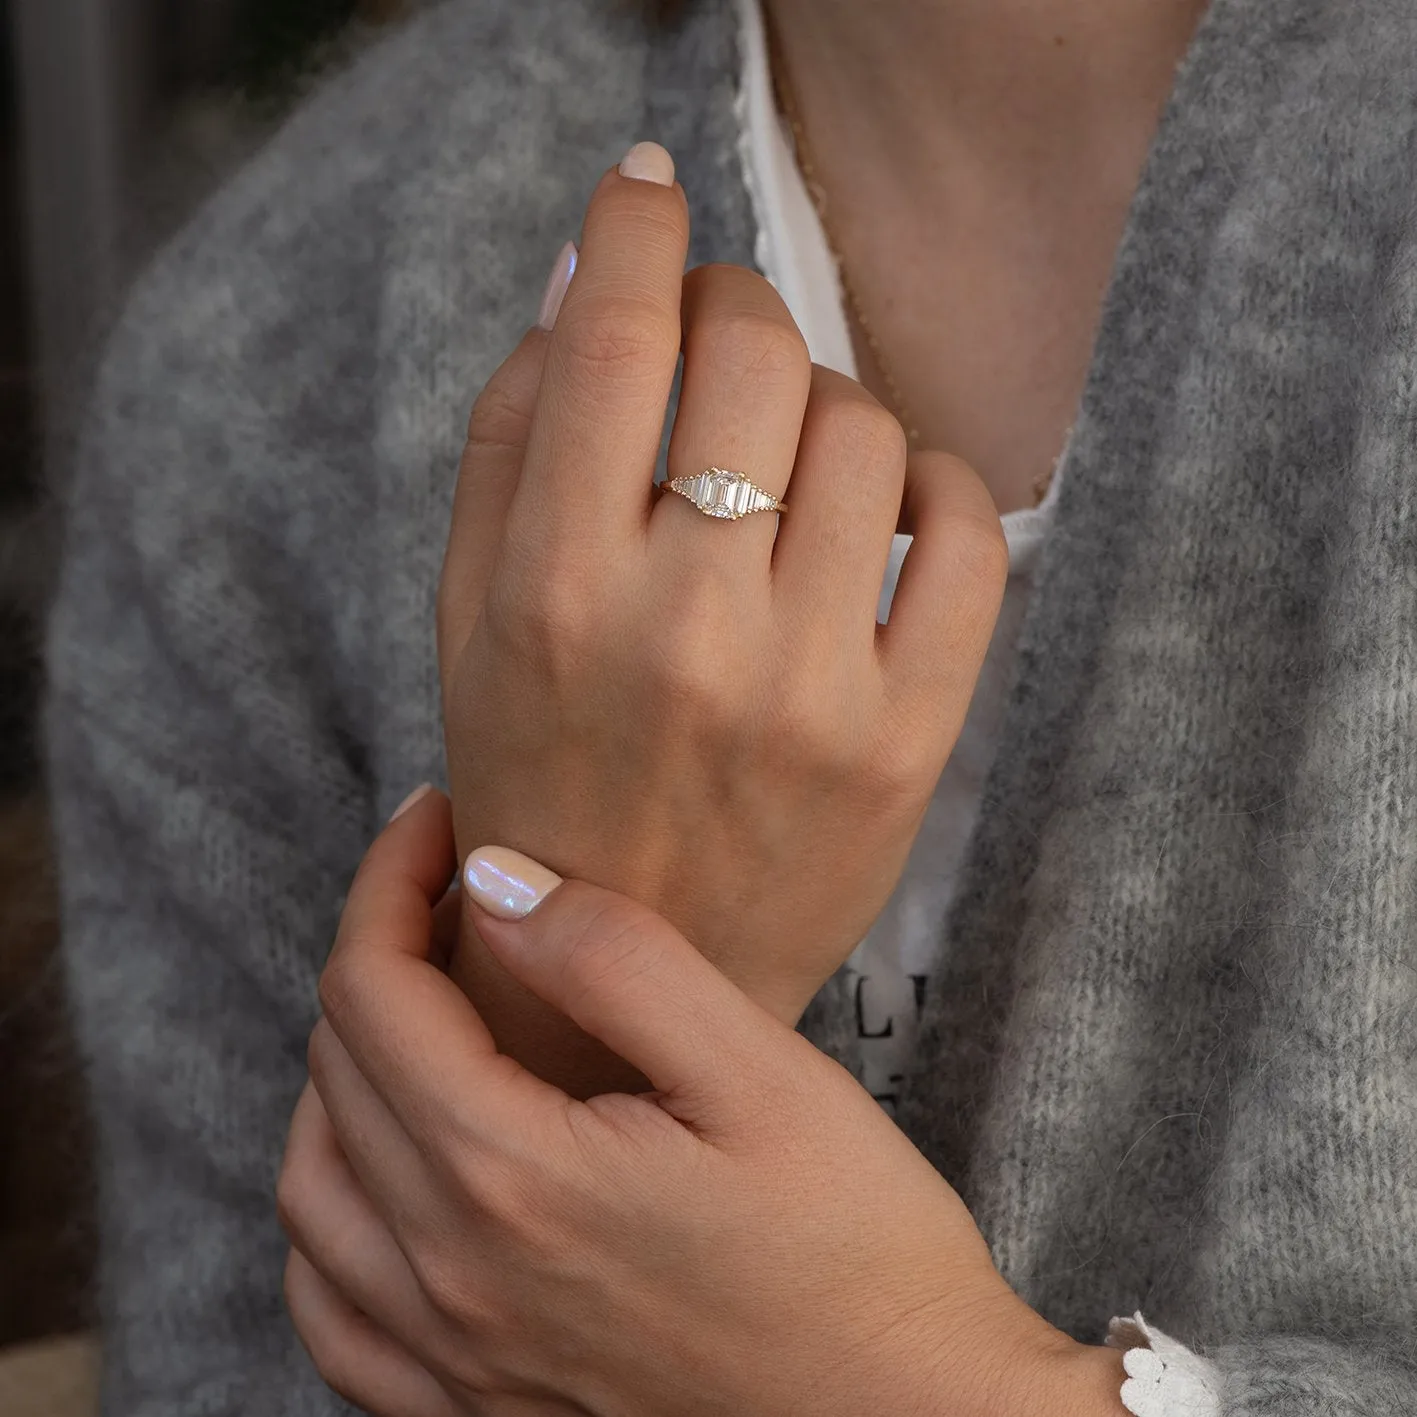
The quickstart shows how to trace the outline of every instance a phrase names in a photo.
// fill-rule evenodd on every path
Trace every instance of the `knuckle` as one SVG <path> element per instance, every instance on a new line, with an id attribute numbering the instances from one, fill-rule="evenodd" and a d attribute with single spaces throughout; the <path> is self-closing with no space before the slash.
<path id="1" fill-rule="evenodd" d="M 583 644 L 592 637 L 600 620 L 597 597 L 591 594 L 583 578 L 562 567 L 513 579 L 494 578 L 486 594 L 485 613 L 489 626 L 500 641 L 524 652 L 529 648 L 544 658 L 547 652 Z"/>
<path id="2" fill-rule="evenodd" d="M 465 1301 L 465 1282 L 461 1267 L 451 1261 L 449 1256 L 435 1247 L 411 1247 L 409 1259 L 418 1286 L 432 1308 L 444 1318 L 454 1319 L 460 1316 Z"/>
<path id="3" fill-rule="evenodd" d="M 968 578 L 991 590 L 1002 590 L 1008 579 L 1010 564 L 1009 545 L 997 516 L 962 514 L 954 527 L 953 550 Z"/>
<path id="4" fill-rule="evenodd" d="M 481 1332 L 489 1322 L 489 1314 L 478 1298 L 476 1277 L 479 1267 L 462 1251 L 443 1242 L 411 1245 L 407 1257 L 417 1285 L 432 1309 L 444 1319 L 454 1322 L 462 1333 L 470 1335 Z"/>
<path id="5" fill-rule="evenodd" d="M 724 691 L 724 676 L 722 668 L 715 656 L 709 637 L 691 614 L 685 613 L 682 619 L 667 623 L 649 647 L 649 677 L 658 687 L 660 700 L 680 712 L 708 709 L 718 702 Z"/>
<path id="6" fill-rule="evenodd" d="M 904 470 L 909 451 L 907 436 L 898 419 L 875 399 L 854 392 L 826 399 L 816 414 L 823 424 L 826 445 L 848 460 L 871 466 L 882 465 Z"/>
<path id="7" fill-rule="evenodd" d="M 646 936 L 657 918 L 645 907 L 634 901 L 618 897 L 602 901 L 584 921 L 562 959 L 561 968 L 568 1003 L 573 1007 L 580 999 L 600 993 L 607 984 L 625 983 L 652 966 L 653 954 L 646 946 Z"/>
<path id="8" fill-rule="evenodd" d="M 521 616 L 525 627 L 542 645 L 579 643 L 586 635 L 592 622 L 582 589 L 557 576 L 548 576 L 541 581 L 535 589 L 524 597 Z"/>
<path id="9" fill-rule="evenodd" d="M 345 977 L 346 970 L 337 962 L 331 961 L 320 974 L 317 986 L 317 996 L 322 1015 L 327 1018 L 341 1017 L 348 1007 L 349 992 Z M 307 1048 L 307 1062 L 310 1053 Z"/>
<path id="10" fill-rule="evenodd" d="M 823 710 L 824 696 L 820 682 L 812 683 L 811 676 L 788 672 L 779 681 L 773 700 L 773 732 L 788 736 L 794 741 L 818 742 L 832 735 Z"/>
<path id="11" fill-rule="evenodd" d="M 870 755 L 868 779 L 874 799 L 889 806 L 905 802 L 915 805 L 923 805 L 943 769 L 942 745 L 936 735 L 925 732 L 917 725 L 905 724 L 897 731 L 884 735 L 877 740 Z"/>
<path id="12" fill-rule="evenodd" d="M 495 573 L 490 577 L 485 591 L 482 612 L 483 622 L 493 637 L 504 645 L 518 643 L 524 627 L 529 623 L 528 604 L 529 597 L 524 585 L 524 577 Z"/>
<path id="13" fill-rule="evenodd" d="M 357 1014 L 362 1005 L 364 993 L 359 969 L 342 957 L 330 961 L 320 975 L 317 987 L 317 995 L 322 1013 L 331 1028 L 337 1027 L 338 1023 Z M 311 1042 L 315 1046 L 315 1036 L 312 1031 Z"/>
<path id="14" fill-rule="evenodd" d="M 528 1178 L 525 1168 L 512 1157 L 483 1150 L 462 1162 L 457 1169 L 461 1193 L 476 1210 L 480 1223 L 504 1237 L 511 1237 L 526 1250 L 534 1247 L 545 1219 L 545 1204 L 537 1204 L 536 1188 Z M 479 1302 L 478 1297 L 464 1285 L 459 1301 L 465 1318 L 473 1316 Z"/>
<path id="15" fill-rule="evenodd" d="M 755 380 L 778 384 L 801 378 L 810 368 L 810 356 L 805 340 L 795 325 L 762 311 L 726 310 L 709 316 L 697 334 L 701 354 L 711 375 L 740 381 L 749 376 Z"/>
<path id="16" fill-rule="evenodd" d="M 642 653 L 647 681 L 657 687 L 661 698 L 675 708 L 725 710 L 731 705 L 741 676 L 742 654 L 752 652 L 757 638 L 744 630 L 735 592 L 717 572 L 680 574 L 665 599 L 672 612 L 658 617 L 654 634 L 646 640 Z M 731 637 L 722 633 L 729 626 L 735 631 Z"/>
<path id="17" fill-rule="evenodd" d="M 906 433 L 896 416 L 877 402 L 859 401 L 853 412 L 853 437 L 862 452 L 869 460 L 904 468 L 908 454 L 908 441 Z"/>
<path id="18" fill-rule="evenodd" d="M 556 336 L 564 355 L 597 378 L 616 381 L 633 380 L 660 375 L 667 363 L 672 367 L 678 355 L 679 332 L 663 310 L 647 299 L 627 295 L 599 296 L 563 313 L 557 323 Z"/>
<path id="19" fill-rule="evenodd" d="M 768 738 L 778 745 L 777 754 L 781 768 L 793 778 L 835 788 L 851 782 L 858 769 L 858 749 L 849 725 L 835 710 L 836 696 L 823 692 L 822 682 L 806 676 L 794 676 L 778 684 L 768 718 Z"/>

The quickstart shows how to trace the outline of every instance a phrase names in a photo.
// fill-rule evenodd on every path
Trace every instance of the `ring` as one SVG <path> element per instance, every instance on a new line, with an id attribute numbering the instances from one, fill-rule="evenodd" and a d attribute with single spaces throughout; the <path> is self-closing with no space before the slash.
<path id="1" fill-rule="evenodd" d="M 711 467 L 698 474 L 665 481 L 659 484 L 662 490 L 676 492 L 690 500 L 704 515 L 725 519 L 737 519 L 757 511 L 783 512 L 787 505 L 757 486 L 742 473 Z"/>

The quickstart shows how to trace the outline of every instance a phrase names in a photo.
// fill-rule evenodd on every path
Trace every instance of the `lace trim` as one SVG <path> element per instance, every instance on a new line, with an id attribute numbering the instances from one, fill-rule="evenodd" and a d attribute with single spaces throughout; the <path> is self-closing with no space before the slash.
<path id="1" fill-rule="evenodd" d="M 1120 1389 L 1121 1402 L 1134 1417 L 1222 1417 L 1220 1372 L 1215 1365 L 1149 1324 L 1139 1310 L 1132 1318 L 1112 1317 L 1104 1344 L 1123 1351 L 1123 1367 L 1129 1376 Z"/>

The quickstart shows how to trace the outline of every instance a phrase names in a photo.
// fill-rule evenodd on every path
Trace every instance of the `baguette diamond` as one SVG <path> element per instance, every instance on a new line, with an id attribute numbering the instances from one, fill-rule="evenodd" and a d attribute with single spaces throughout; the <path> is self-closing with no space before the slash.
<path id="1" fill-rule="evenodd" d="M 781 511 L 786 507 L 770 494 L 757 487 L 744 474 L 717 468 L 710 468 L 698 474 L 665 482 L 662 487 L 684 496 L 706 515 L 723 519 L 738 519 L 753 512 L 764 510 Z"/>

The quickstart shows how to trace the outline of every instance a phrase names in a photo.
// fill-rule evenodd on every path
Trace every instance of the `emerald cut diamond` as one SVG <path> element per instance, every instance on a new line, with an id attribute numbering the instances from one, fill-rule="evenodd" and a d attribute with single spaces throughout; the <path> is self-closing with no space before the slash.
<path id="1" fill-rule="evenodd" d="M 735 518 L 742 515 L 751 501 L 752 489 L 747 478 L 738 473 L 718 470 L 702 475 L 703 486 L 699 496 L 695 499 L 701 510 L 712 516 Z"/>
<path id="2" fill-rule="evenodd" d="M 755 486 L 744 474 L 717 468 L 709 468 L 699 474 L 665 483 L 667 488 L 681 493 L 705 514 L 721 519 L 738 519 L 754 511 L 776 509 L 778 505 L 771 496 Z"/>

